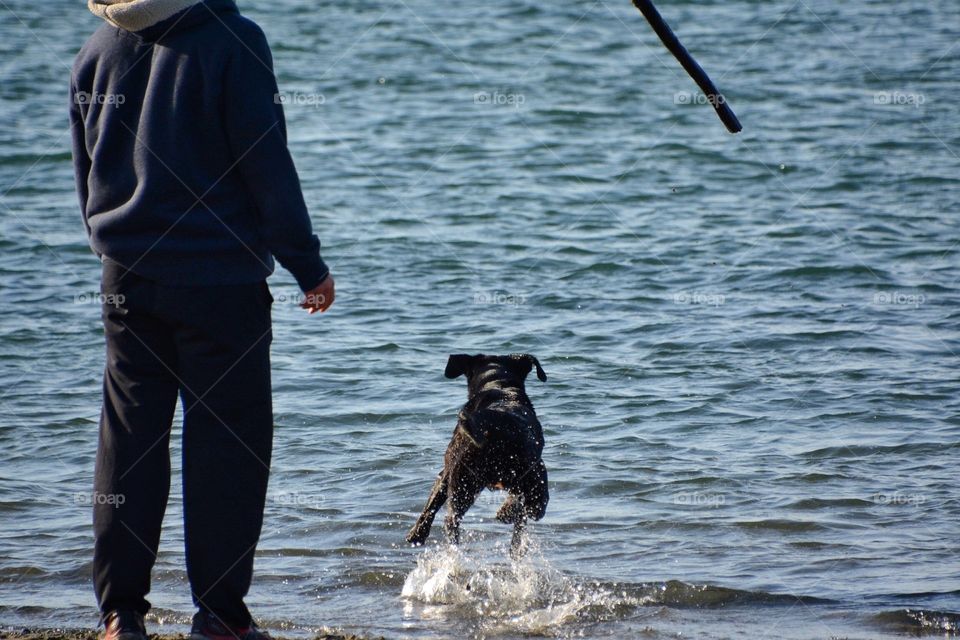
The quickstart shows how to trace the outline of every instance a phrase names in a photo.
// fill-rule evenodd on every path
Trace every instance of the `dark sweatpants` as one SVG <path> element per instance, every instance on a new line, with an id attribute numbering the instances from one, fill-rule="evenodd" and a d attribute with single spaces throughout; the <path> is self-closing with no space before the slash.
<path id="1" fill-rule="evenodd" d="M 184 522 L 187 570 L 195 603 L 232 626 L 245 626 L 251 617 L 243 601 L 251 582 L 255 549 L 261 529 L 271 456 L 272 416 L 269 350 L 272 338 L 270 311 L 272 299 L 266 283 L 208 287 L 165 286 L 140 277 L 111 261 L 104 261 L 102 284 L 106 353 L 102 409 L 94 488 L 94 583 L 101 610 L 132 609 L 145 613 L 151 605 L 146 600 L 170 486 L 169 437 L 178 394 L 184 407 L 182 449 Z"/>

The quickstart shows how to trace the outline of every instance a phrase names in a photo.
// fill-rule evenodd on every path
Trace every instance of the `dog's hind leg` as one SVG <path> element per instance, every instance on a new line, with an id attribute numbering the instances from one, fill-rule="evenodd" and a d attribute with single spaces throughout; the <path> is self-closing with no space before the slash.
<path id="1" fill-rule="evenodd" d="M 409 544 L 423 544 L 429 535 L 436 514 L 447 499 L 447 473 L 443 469 L 438 475 L 426 504 L 416 523 L 411 529 L 405 538 Z"/>
<path id="2" fill-rule="evenodd" d="M 523 504 L 526 517 L 537 522 L 544 517 L 549 499 L 548 477 L 546 468 L 542 461 L 538 461 L 536 464 L 524 478 L 523 492 L 524 496 Z"/>
<path id="3" fill-rule="evenodd" d="M 525 539 L 525 533 L 527 521 L 525 513 L 521 510 L 520 516 L 514 522 L 514 527 L 512 535 L 510 554 L 514 560 L 520 559 L 524 554 L 526 550 Z"/>
<path id="4" fill-rule="evenodd" d="M 459 544 L 460 538 L 460 526 L 464 515 L 473 504 L 482 486 L 478 486 L 473 482 L 461 482 L 452 493 L 448 507 L 448 513 L 445 522 L 445 529 L 448 540 L 453 544 Z"/>

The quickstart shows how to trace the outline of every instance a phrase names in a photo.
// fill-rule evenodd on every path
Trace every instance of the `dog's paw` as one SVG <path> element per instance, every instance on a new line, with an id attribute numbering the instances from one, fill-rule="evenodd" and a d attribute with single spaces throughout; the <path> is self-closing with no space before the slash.
<path id="1" fill-rule="evenodd" d="M 411 530 L 406 537 L 406 542 L 414 546 L 422 546 L 425 542 L 428 537 L 429 532 L 423 532 L 416 530 Z"/>

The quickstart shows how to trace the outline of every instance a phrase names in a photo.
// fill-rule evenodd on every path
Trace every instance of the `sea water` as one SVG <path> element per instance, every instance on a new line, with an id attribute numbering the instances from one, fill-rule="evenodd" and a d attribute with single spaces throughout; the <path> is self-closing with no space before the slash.
<path id="1" fill-rule="evenodd" d="M 745 131 L 731 137 L 629 1 L 437 3 L 420 0 L 242 2 L 240 8 L 262 25 L 273 48 L 293 153 L 323 252 L 337 279 L 338 303 L 323 317 L 303 314 L 293 278 L 281 270 L 273 276 L 275 452 L 263 534 L 248 603 L 265 627 L 288 637 L 339 628 L 395 638 L 884 638 L 906 633 L 956 634 L 960 600 L 958 453 L 960 122 L 957 99 L 960 7 L 955 1 L 662 0 L 660 10 L 737 110 Z M 97 262 L 86 245 L 73 187 L 66 108 L 69 67 L 78 48 L 99 23 L 80 2 L 0 1 L 0 625 L 93 627 L 90 506 L 103 359 Z M 448 353 L 535 353 L 550 377 L 527 385 L 545 430 L 551 502 L 521 561 L 508 557 L 509 528 L 492 520 L 503 496 L 485 492 L 467 515 L 463 546 L 447 548 L 439 525 L 424 548 L 403 543 L 438 473 L 466 384 L 442 376 Z M 171 445 L 174 485 L 153 580 L 151 630 L 182 632 L 193 614 L 184 566 L 178 425 Z"/>

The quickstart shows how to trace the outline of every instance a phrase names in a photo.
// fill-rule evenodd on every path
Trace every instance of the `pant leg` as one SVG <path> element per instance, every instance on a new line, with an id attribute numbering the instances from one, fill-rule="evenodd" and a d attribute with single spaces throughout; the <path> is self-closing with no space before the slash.
<path id="1" fill-rule="evenodd" d="M 130 609 L 146 613 L 150 606 L 146 598 L 150 588 L 150 573 L 155 561 L 170 484 L 169 435 L 177 398 L 178 384 L 172 372 L 177 366 L 172 329 L 154 314 L 155 284 L 126 271 L 115 263 L 106 262 L 103 269 L 103 318 L 106 341 L 106 363 L 103 385 L 103 399 L 94 482 L 94 550 L 93 579 L 99 606 L 104 614 L 115 609 Z"/>
<path id="2" fill-rule="evenodd" d="M 249 623 L 250 615 L 243 600 L 251 584 L 255 549 L 261 531 L 271 457 L 273 427 L 269 351 L 272 338 L 270 312 L 272 299 L 264 282 L 260 284 L 211 288 L 185 288 L 174 292 L 185 314 L 176 338 L 184 413 L 183 464 L 184 520 L 187 567 L 195 604 L 200 608 L 214 613 L 227 625 L 241 627 Z"/>

